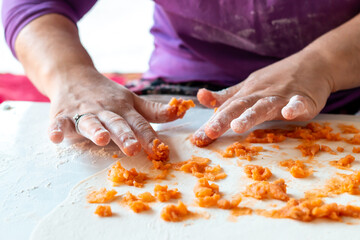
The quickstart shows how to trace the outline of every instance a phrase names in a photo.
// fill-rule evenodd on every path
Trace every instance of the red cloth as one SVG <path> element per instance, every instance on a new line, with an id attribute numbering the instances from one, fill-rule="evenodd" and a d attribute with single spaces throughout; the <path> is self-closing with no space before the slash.
<path id="1" fill-rule="evenodd" d="M 38 91 L 26 76 L 22 75 L 4 74 L 0 74 L 0 103 L 7 100 L 24 101 L 45 102 L 49 102 L 49 99 Z M 118 83 L 124 85 L 126 82 L 126 76 L 119 74 L 104 74 L 105 76 Z"/>

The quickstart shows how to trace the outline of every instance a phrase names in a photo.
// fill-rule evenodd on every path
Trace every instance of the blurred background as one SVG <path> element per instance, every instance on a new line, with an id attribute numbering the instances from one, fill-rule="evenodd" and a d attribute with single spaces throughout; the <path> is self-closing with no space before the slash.
<path id="1" fill-rule="evenodd" d="M 153 22 L 152 16 L 154 3 L 150 0 L 99 0 L 96 4 L 82 19 L 78 24 L 81 39 L 83 44 L 88 51 L 100 72 L 107 73 L 141 73 L 147 70 L 148 62 L 153 46 L 153 39 L 149 32 Z M 0 74 L 7 73 L 20 74 L 24 74 L 21 64 L 13 57 L 4 39 L 4 30 L 2 25 L 0 36 Z M 1 6 L 3 1 L 0 0 Z"/>

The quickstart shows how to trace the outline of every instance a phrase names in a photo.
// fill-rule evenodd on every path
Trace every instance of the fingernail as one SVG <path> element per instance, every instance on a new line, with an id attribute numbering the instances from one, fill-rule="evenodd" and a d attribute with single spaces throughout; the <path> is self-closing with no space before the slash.
<path id="1" fill-rule="evenodd" d="M 133 145 L 139 142 L 135 139 L 127 139 L 124 143 L 124 148 L 128 148 Z"/>

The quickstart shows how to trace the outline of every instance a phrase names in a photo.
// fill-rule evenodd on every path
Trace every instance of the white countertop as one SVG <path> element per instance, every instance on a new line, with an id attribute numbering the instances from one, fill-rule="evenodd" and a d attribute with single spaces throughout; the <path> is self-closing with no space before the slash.
<path id="1" fill-rule="evenodd" d="M 4 102 L 0 107 L 0 216 L 0 227 L 1 239 L 27 239 L 38 221 L 48 213 L 57 205 L 65 199 L 70 189 L 81 180 L 109 166 L 115 160 L 111 157 L 113 153 L 119 154 L 117 147 L 112 145 L 102 149 L 86 142 L 76 144 L 76 149 L 65 142 L 59 145 L 52 144 L 48 139 L 47 134 L 49 104 L 45 103 L 17 102 Z M 212 114 L 213 110 L 203 111 L 207 114 L 200 114 L 192 109 L 187 116 L 182 120 L 167 125 L 174 126 L 190 118 L 198 124 L 204 121 Z M 329 119 L 333 118 L 352 121 L 360 121 L 360 117 L 354 116 L 344 116 L 324 115 L 317 118 L 324 119 Z M 96 150 L 97 156 L 92 153 Z"/>

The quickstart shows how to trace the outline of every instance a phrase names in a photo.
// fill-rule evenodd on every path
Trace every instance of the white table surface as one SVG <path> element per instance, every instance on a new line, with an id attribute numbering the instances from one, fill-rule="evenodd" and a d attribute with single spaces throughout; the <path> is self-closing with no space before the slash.
<path id="1" fill-rule="evenodd" d="M 48 213 L 57 205 L 65 199 L 70 189 L 77 183 L 83 179 L 105 168 L 115 161 L 111 156 L 119 151 L 115 145 L 102 149 L 96 146 L 78 143 L 76 149 L 68 143 L 64 143 L 57 145 L 51 143 L 47 137 L 47 131 L 49 108 L 49 104 L 45 103 L 17 102 L 4 102 L 0 107 L 0 235 L 0 239 L 27 239 L 38 221 Z M 189 118 L 193 121 L 204 121 L 212 114 L 213 110 L 203 111 L 201 115 L 195 110 L 191 110 L 184 119 L 168 124 L 174 126 Z M 344 116 L 324 115 L 317 118 L 324 119 L 339 119 L 351 121 L 360 121 L 360 117 L 354 116 Z M 97 155 L 92 154 L 92 150 L 96 150 Z"/>

